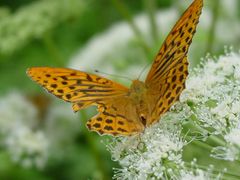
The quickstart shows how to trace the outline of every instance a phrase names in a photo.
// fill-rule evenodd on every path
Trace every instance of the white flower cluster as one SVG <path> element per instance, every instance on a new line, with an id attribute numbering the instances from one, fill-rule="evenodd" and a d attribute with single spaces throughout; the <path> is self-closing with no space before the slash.
<path id="1" fill-rule="evenodd" d="M 181 97 L 181 101 L 190 104 L 189 106 L 195 119 L 194 124 L 204 129 L 202 136 L 215 135 L 223 136 L 221 146 L 214 148 L 212 156 L 217 158 L 234 161 L 235 160 L 239 160 L 240 156 L 240 73 L 239 75 L 240 67 L 240 54 L 234 53 L 230 53 L 225 56 L 221 56 L 218 60 L 209 59 L 204 65 L 204 68 L 199 68 L 195 71 L 194 75 L 190 76 L 187 82 L 187 86 Z"/>
<path id="2" fill-rule="evenodd" d="M 13 92 L 0 99 L 0 136 L 2 145 L 6 147 L 11 156 L 12 160 L 21 164 L 25 167 L 35 166 L 41 169 L 45 164 L 48 157 L 48 152 L 47 154 L 49 142 L 43 131 L 39 130 L 35 131 L 34 132 L 33 127 L 36 122 L 37 118 L 37 112 L 33 105 L 26 100 L 19 92 Z"/>
<path id="3" fill-rule="evenodd" d="M 17 11 L 13 14 L 4 16 L 0 20 L 0 54 L 11 54 L 16 50 L 21 48 L 29 41 L 34 38 L 38 38 L 42 37 L 45 33 L 53 28 L 60 23 L 67 20 L 72 17 L 78 16 L 81 12 L 83 8 L 83 2 L 78 0 L 44 0 L 38 1 L 32 3 L 27 6 L 25 6 Z"/>
<path id="4" fill-rule="evenodd" d="M 20 93 L 16 91 L 8 94 L 4 97 L 0 97 L 0 134 L 1 144 L 7 151 L 13 161 L 27 168 L 32 167 L 40 169 L 44 168 L 48 162 L 49 158 L 56 158 L 61 157 L 65 153 L 61 150 L 68 144 L 72 144 L 73 138 L 79 131 L 80 123 L 77 114 L 73 115 L 70 105 L 68 106 L 61 103 L 52 105 L 48 110 L 43 120 L 38 115 L 38 110 Z M 39 122 L 42 122 L 40 127 Z"/>
<path id="5" fill-rule="evenodd" d="M 123 137 L 118 138 L 111 143 L 111 144 L 107 146 L 112 155 L 113 160 L 118 161 L 122 167 L 121 169 L 116 169 L 114 178 L 119 179 L 167 179 L 171 176 L 171 179 L 186 179 L 186 177 L 196 178 L 198 177 L 208 177 L 208 173 L 200 170 L 194 170 L 186 167 L 182 159 L 182 155 L 183 147 L 188 144 L 183 135 L 181 137 L 182 131 L 182 121 L 189 117 L 190 110 L 187 106 L 179 104 L 172 108 L 171 112 L 168 113 L 163 116 L 160 122 L 148 128 L 141 134 L 136 136 L 123 138 Z M 202 179 L 204 178 L 197 178 Z"/>
<path id="6" fill-rule="evenodd" d="M 197 129 L 201 135 L 200 140 L 204 141 L 209 138 L 214 137 L 219 146 L 212 147 L 212 158 L 234 161 L 239 160 L 240 150 L 240 80 L 239 76 L 240 62 L 240 54 L 231 52 L 224 56 L 222 56 L 217 60 L 210 59 L 189 75 L 186 88 L 182 94 L 179 102 L 174 105 L 169 112 L 162 116 L 160 122 L 146 129 L 142 134 L 132 137 L 118 138 L 111 143 L 108 147 L 112 155 L 113 159 L 119 162 L 122 168 L 116 170 L 115 178 L 118 179 L 207 179 L 221 179 L 222 172 L 213 174 L 210 167 L 203 169 L 199 168 L 196 162 L 195 168 L 191 168 L 189 164 L 183 160 L 182 154 L 185 146 L 193 141 L 198 140 L 195 136 L 191 136 L 191 132 Z M 183 132 L 184 124 L 191 122 L 193 125 L 193 129 L 189 128 L 187 132 Z M 188 140 L 186 137 L 192 137 Z"/>
<path id="7" fill-rule="evenodd" d="M 40 169 L 44 167 L 47 161 L 48 157 L 48 142 L 47 138 L 43 132 L 39 130 L 38 131 L 34 131 L 28 127 L 24 125 L 16 127 L 13 132 L 9 133 L 5 140 L 5 144 L 10 155 L 13 161 L 18 162 L 24 167 L 32 167 L 34 166 Z"/>
<path id="8" fill-rule="evenodd" d="M 113 160 L 119 162 L 122 167 L 121 169 L 115 169 L 114 179 L 134 179 L 138 180 L 153 179 L 171 179 L 178 180 L 195 179 L 204 180 L 209 179 L 212 175 L 210 170 L 206 171 L 196 168 L 186 166 L 185 162 L 183 161 L 182 156 L 183 147 L 188 144 L 188 143 L 181 134 L 182 128 L 181 124 L 183 120 L 189 116 L 189 109 L 184 109 L 188 107 L 178 105 L 178 109 L 173 107 L 172 111 L 163 116 L 160 122 L 145 130 L 144 133 L 137 136 L 122 138 L 118 138 L 111 143 L 107 145 L 108 148 L 112 155 Z"/>

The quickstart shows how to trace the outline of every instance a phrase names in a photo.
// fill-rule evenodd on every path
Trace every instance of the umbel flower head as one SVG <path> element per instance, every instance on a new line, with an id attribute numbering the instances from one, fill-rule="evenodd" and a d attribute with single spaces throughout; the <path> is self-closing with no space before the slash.
<path id="1" fill-rule="evenodd" d="M 9 156 L 10 161 L 26 168 L 32 168 L 34 167 L 40 170 L 45 168 L 50 158 L 55 158 L 59 157 L 63 158 L 65 151 L 61 151 L 66 144 L 71 144 L 73 137 L 79 132 L 79 123 L 77 120 L 77 116 L 74 116 L 70 108 L 69 109 L 64 105 L 58 104 L 56 103 L 53 107 L 49 109 L 44 119 L 40 119 L 38 115 L 38 110 L 20 91 L 15 91 L 9 93 L 4 96 L 0 97 L 0 137 L 2 149 L 6 151 Z"/>
<path id="2" fill-rule="evenodd" d="M 34 131 L 32 127 L 34 126 L 37 115 L 37 110 L 33 107 L 31 103 L 27 102 L 23 95 L 16 91 L 15 91 L 8 94 L 4 97 L 0 97 L 0 135 L 1 143 L 2 147 L 8 151 L 10 156 L 13 161 L 18 163 L 24 167 L 30 167 L 34 166 L 40 169 L 43 168 L 47 161 L 48 157 L 48 150 L 49 142 L 47 138 L 42 130 L 38 130 Z"/>
<path id="3" fill-rule="evenodd" d="M 121 166 L 121 169 L 115 169 L 115 179 L 220 179 L 231 175 L 228 161 L 233 161 L 233 166 L 237 167 L 240 153 L 240 62 L 240 54 L 231 52 L 217 59 L 209 58 L 202 65 L 191 72 L 186 84 L 186 88 L 183 92 L 179 101 L 171 108 L 169 112 L 162 116 L 158 123 L 146 129 L 142 134 L 132 137 L 121 137 L 113 140 L 108 148 L 112 155 L 113 160 L 118 161 Z M 193 149 L 191 154 L 201 154 L 198 156 L 191 156 L 189 161 L 188 155 L 184 155 L 188 148 Z M 209 164 L 214 164 L 215 160 L 221 162 L 221 169 L 216 169 L 216 165 L 214 166 Z M 198 164 L 198 158 L 203 162 Z M 202 154 L 209 157 L 202 158 Z"/>

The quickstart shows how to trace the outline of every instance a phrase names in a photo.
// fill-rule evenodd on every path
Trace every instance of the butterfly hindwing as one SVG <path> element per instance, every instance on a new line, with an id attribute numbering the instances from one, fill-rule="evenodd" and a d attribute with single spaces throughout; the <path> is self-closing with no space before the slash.
<path id="1" fill-rule="evenodd" d="M 87 122 L 87 127 L 91 130 L 98 132 L 100 134 L 110 134 L 115 136 L 118 135 L 132 135 L 143 131 L 144 127 L 140 122 L 138 118 L 139 117 L 136 111 L 136 107 L 128 96 L 124 96 L 120 98 L 113 98 L 112 100 L 108 100 L 105 104 L 98 102 L 98 108 L 99 114 L 98 114 L 92 118 Z"/>

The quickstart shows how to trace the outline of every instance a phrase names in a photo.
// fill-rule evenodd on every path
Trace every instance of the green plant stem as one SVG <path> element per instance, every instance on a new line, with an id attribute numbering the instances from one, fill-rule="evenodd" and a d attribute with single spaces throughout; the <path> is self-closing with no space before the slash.
<path id="1" fill-rule="evenodd" d="M 208 138 L 208 139 L 221 146 L 225 146 L 226 145 L 226 141 L 225 143 L 224 140 L 221 139 L 216 136 L 213 135 Z"/>
<path id="2" fill-rule="evenodd" d="M 148 14 L 151 30 L 151 32 L 152 38 L 155 44 L 159 43 L 158 42 L 159 37 L 158 36 L 158 31 L 156 23 L 155 15 L 156 9 L 155 10 L 156 4 L 156 0 L 143 0 L 143 3 L 145 7 L 146 11 Z"/>
<path id="3" fill-rule="evenodd" d="M 119 12 L 127 21 L 135 34 L 139 41 L 139 42 L 143 49 L 146 54 L 147 57 L 150 51 L 150 49 L 144 40 L 140 31 L 136 25 L 135 24 L 131 15 L 129 11 L 122 1 L 120 0 L 113 0 L 111 1 L 112 3 Z"/>
<path id="4" fill-rule="evenodd" d="M 184 10 L 184 9 L 181 4 L 181 1 L 176 1 L 174 4 L 174 5 L 177 10 L 178 16 L 182 16 L 181 15 Z"/>
<path id="5" fill-rule="evenodd" d="M 206 51 L 206 53 L 211 53 L 213 49 L 214 39 L 215 41 L 215 35 L 217 23 L 219 16 L 220 4 L 220 0 L 215 0 L 214 3 L 213 10 L 212 8 L 213 16 L 212 21 L 209 33 L 208 41 Z"/>
<path id="6" fill-rule="evenodd" d="M 192 141 L 191 143 L 195 144 L 195 145 L 205 149 L 209 151 L 210 153 L 212 151 L 212 147 L 213 149 L 214 147 L 202 141 Z M 212 138 L 216 140 L 212 140 L 215 142 L 219 142 L 219 145 L 224 146 L 225 146 L 225 145 L 224 141 L 223 143 L 221 139 L 217 138 L 215 136 Z M 235 160 L 238 164 L 239 167 L 240 165 L 240 161 L 239 160 Z M 189 139 L 189 138 L 187 140 L 191 141 Z"/>
<path id="7" fill-rule="evenodd" d="M 193 128 L 193 129 L 198 131 L 202 133 L 206 133 L 206 130 L 197 124 L 195 124 L 199 121 L 193 118 L 191 119 L 192 121 L 188 122 L 190 123 L 188 124 L 192 126 L 190 127 Z M 193 121 L 196 121 L 196 123 L 192 122 Z"/>
<path id="8" fill-rule="evenodd" d="M 210 153 L 213 147 L 208 144 L 205 143 L 201 141 L 193 141 L 192 143 L 200 147 L 210 151 Z"/>
<path id="9" fill-rule="evenodd" d="M 83 131 L 86 138 L 88 144 L 93 155 L 95 159 L 95 161 L 97 165 L 97 167 L 101 173 L 101 178 L 102 180 L 106 180 L 108 179 L 106 171 L 104 167 L 101 162 L 102 162 L 101 157 L 101 155 L 99 153 L 98 148 L 94 142 L 95 142 L 95 141 L 92 135 L 89 132 L 88 133 L 86 128 L 83 128 Z M 86 120 L 87 118 L 86 111 L 81 109 L 80 114 L 82 118 L 82 119 Z"/>
<path id="10" fill-rule="evenodd" d="M 51 56 L 53 60 L 57 66 L 62 66 L 65 65 L 61 62 L 65 62 L 62 59 L 62 57 L 52 38 L 50 34 L 49 33 L 45 33 L 43 37 L 43 42 L 46 48 Z"/>
<path id="11" fill-rule="evenodd" d="M 210 152 L 211 152 L 211 151 L 213 147 L 208 144 L 205 143 L 201 141 L 193 141 L 192 143 L 201 148 L 205 149 Z M 240 176 L 239 175 L 232 172 L 226 172 L 228 173 L 223 173 L 229 175 L 229 176 L 233 176 L 238 179 L 240 179 Z M 199 169 L 204 169 L 204 167 L 206 168 L 205 171 L 206 169 L 207 171 L 207 167 L 203 166 L 201 165 L 197 165 L 197 167 L 201 168 Z M 214 172 L 221 173 L 221 172 L 220 170 L 216 170 L 216 169 L 215 167 Z M 239 163 L 238 160 L 237 163 Z"/>
<path id="12" fill-rule="evenodd" d="M 216 144 L 220 146 L 225 146 L 226 143 L 220 138 L 216 136 L 212 135 L 207 138 Z M 202 132 L 203 134 L 208 131 L 206 130 L 195 123 L 195 124 L 192 122 L 190 122 L 190 123 L 192 127 L 193 128 L 200 132 Z M 196 121 L 193 119 L 192 119 L 192 120 Z"/>

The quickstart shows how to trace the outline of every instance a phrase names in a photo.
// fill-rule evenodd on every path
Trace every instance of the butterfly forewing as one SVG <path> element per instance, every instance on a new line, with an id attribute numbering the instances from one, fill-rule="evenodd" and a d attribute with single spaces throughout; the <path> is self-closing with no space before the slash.
<path id="1" fill-rule="evenodd" d="M 155 59 L 146 79 L 145 83 L 156 85 L 154 81 L 158 81 L 160 78 L 164 78 L 164 74 L 168 72 L 170 68 L 171 70 L 178 63 L 186 56 L 193 37 L 196 31 L 196 27 L 199 21 L 200 13 L 201 15 L 201 10 L 203 5 L 203 1 L 201 0 L 195 0 L 185 12 L 175 25 L 174 27 L 168 35 Z"/>
<path id="2" fill-rule="evenodd" d="M 75 70 L 66 68 L 59 68 L 39 67 L 36 67 L 28 69 L 27 74 L 35 81 L 42 86 L 48 91 L 58 97 L 66 101 L 80 104 L 86 102 L 90 103 L 91 102 L 93 103 L 99 100 L 110 98 L 114 96 L 119 96 L 125 94 L 128 90 L 127 88 L 119 84 L 105 78 L 95 75 Z"/>
<path id="3" fill-rule="evenodd" d="M 145 81 L 149 89 L 149 99 L 153 98 L 155 99 L 154 103 L 155 107 L 152 112 L 151 118 L 149 123 L 151 123 L 158 120 L 159 116 L 168 110 L 172 105 L 179 97 L 182 91 L 185 87 L 185 83 L 188 72 L 188 68 L 187 53 L 193 37 L 196 31 L 196 27 L 198 23 L 202 8 L 203 4 L 203 0 L 195 0 L 184 13 L 175 25 L 167 37 L 155 59 L 153 64 L 151 68 Z"/>

